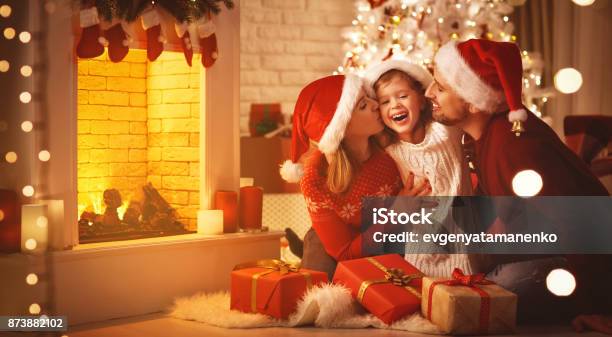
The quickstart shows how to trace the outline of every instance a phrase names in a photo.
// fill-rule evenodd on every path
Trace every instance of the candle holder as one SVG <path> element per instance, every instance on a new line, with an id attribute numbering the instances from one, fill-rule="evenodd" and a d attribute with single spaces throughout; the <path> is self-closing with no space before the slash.
<path id="1" fill-rule="evenodd" d="M 223 210 L 199 210 L 197 216 L 197 233 L 205 235 L 216 235 L 223 234 Z"/>

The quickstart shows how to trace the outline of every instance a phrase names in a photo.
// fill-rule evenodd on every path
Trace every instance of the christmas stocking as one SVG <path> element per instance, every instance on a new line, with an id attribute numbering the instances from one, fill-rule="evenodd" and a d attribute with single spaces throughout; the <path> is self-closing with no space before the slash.
<path id="1" fill-rule="evenodd" d="M 155 61 L 164 50 L 164 44 L 166 40 L 162 34 L 160 17 L 156 10 L 150 10 L 150 11 L 143 13 L 141 17 L 142 19 L 142 24 L 143 28 L 146 32 L 147 36 L 147 56 L 150 61 Z"/>
<path id="2" fill-rule="evenodd" d="M 101 34 L 97 9 L 95 6 L 88 9 L 84 9 L 80 11 L 80 26 L 83 28 L 81 36 L 76 48 L 77 56 L 81 58 L 93 58 L 102 55 L 104 51 L 104 46 L 100 44 L 99 39 Z"/>
<path id="3" fill-rule="evenodd" d="M 102 38 L 103 43 L 108 46 L 108 51 L 109 59 L 113 62 L 119 62 L 124 59 L 129 51 L 129 44 L 128 37 L 125 32 L 122 23 L 117 23 L 107 30 L 104 31 L 104 38 Z"/>
<path id="4" fill-rule="evenodd" d="M 215 62 L 218 56 L 217 42 L 215 32 L 215 25 L 209 17 L 204 23 L 198 25 L 199 44 L 201 53 L 202 65 L 207 68 L 211 67 Z"/>
<path id="5" fill-rule="evenodd" d="M 186 22 L 180 23 L 182 24 L 175 23 L 175 29 L 178 37 L 180 38 L 181 44 L 184 54 L 186 61 L 191 68 L 192 64 L 193 50 L 192 46 L 190 36 L 188 29 L 188 25 Z"/>

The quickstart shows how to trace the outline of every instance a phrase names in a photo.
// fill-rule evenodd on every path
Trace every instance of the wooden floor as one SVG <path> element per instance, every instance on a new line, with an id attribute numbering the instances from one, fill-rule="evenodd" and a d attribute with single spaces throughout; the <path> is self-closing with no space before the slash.
<path id="1" fill-rule="evenodd" d="M 372 329 L 332 329 L 302 328 L 228 329 L 218 328 L 199 323 L 172 318 L 158 314 L 115 320 L 72 327 L 67 334 L 70 337 L 171 337 L 211 337 L 222 336 L 237 337 L 246 336 L 250 337 L 263 336 L 287 336 L 294 337 L 298 336 L 323 337 L 341 336 L 360 337 L 373 337 L 382 336 L 386 337 L 405 336 L 423 336 L 431 337 L 431 335 L 416 334 L 399 331 Z M 548 336 L 552 337 L 605 336 L 605 335 L 591 332 L 578 334 L 573 332 L 569 327 L 522 327 L 515 336 Z"/>

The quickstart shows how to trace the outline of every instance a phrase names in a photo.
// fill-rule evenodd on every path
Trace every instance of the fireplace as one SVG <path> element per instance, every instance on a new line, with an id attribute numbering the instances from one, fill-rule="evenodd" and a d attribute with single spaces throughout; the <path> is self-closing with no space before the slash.
<path id="1" fill-rule="evenodd" d="M 148 62 L 145 50 L 132 49 L 121 63 L 111 63 L 106 53 L 94 59 L 78 60 L 77 84 L 78 88 L 77 107 L 77 186 L 79 237 L 79 243 L 123 240 L 156 236 L 173 235 L 194 232 L 197 226 L 197 212 L 200 207 L 199 157 L 200 121 L 200 97 L 203 67 L 188 67 L 182 53 L 166 51 L 154 62 Z"/>

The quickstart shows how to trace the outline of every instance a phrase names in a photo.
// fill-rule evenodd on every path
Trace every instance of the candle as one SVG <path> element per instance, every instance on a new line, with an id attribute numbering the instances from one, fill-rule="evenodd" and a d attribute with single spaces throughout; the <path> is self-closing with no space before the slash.
<path id="1" fill-rule="evenodd" d="M 263 192 L 262 187 L 250 186 L 240 188 L 240 221 L 242 229 L 261 229 L 262 225 L 262 214 Z"/>
<path id="2" fill-rule="evenodd" d="M 223 210 L 199 210 L 197 216 L 197 230 L 198 234 L 211 235 L 223 234 Z"/>
<path id="3" fill-rule="evenodd" d="M 240 180 L 240 187 L 253 186 L 254 184 L 254 178 L 250 177 L 241 177 Z"/>
<path id="4" fill-rule="evenodd" d="M 236 232 L 237 228 L 237 216 L 238 200 L 237 193 L 233 191 L 218 191 L 215 193 L 214 204 L 214 208 L 223 211 L 224 218 L 223 221 L 223 233 L 231 233 Z"/>
<path id="5" fill-rule="evenodd" d="M 21 250 L 25 253 L 41 253 L 46 251 L 48 243 L 48 228 L 47 205 L 39 204 L 28 204 L 22 206 L 21 238 Z"/>
<path id="6" fill-rule="evenodd" d="M 62 250 L 69 246 L 69 240 L 66 240 L 66 235 L 64 221 L 64 204 L 63 200 L 42 200 L 41 203 L 47 205 L 48 230 L 49 238 L 49 247 L 53 250 Z"/>

